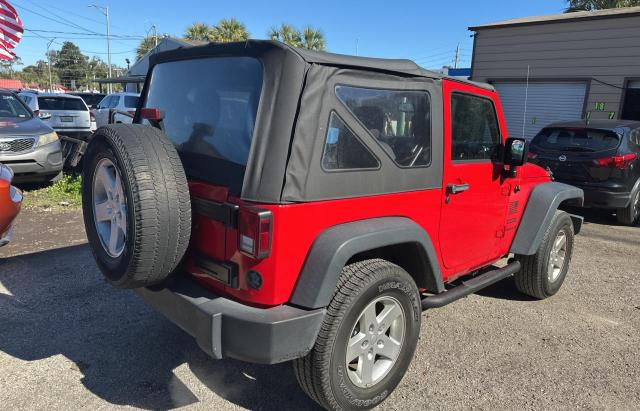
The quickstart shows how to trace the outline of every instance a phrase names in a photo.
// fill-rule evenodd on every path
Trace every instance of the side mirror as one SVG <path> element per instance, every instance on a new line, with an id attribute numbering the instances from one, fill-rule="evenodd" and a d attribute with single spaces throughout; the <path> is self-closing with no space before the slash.
<path id="1" fill-rule="evenodd" d="M 527 161 L 528 149 L 528 143 L 526 139 L 520 138 L 508 138 L 505 143 L 503 154 L 503 164 L 513 167 L 523 166 Z"/>

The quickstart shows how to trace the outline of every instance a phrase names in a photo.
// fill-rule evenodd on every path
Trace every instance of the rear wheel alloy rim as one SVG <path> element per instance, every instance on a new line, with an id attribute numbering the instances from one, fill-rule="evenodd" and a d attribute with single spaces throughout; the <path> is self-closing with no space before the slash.
<path id="1" fill-rule="evenodd" d="M 634 210 L 633 214 L 634 218 L 634 221 L 639 219 L 640 217 L 640 190 L 636 193 L 634 205 Z"/>
<path id="2" fill-rule="evenodd" d="M 566 256 L 567 244 L 567 236 L 564 230 L 561 230 L 556 237 L 553 243 L 551 251 L 549 260 L 548 273 L 548 280 L 551 282 L 555 282 L 558 278 L 563 270 Z"/>
<path id="3" fill-rule="evenodd" d="M 382 296 L 368 304 L 360 314 L 353 327 L 347 344 L 346 357 L 347 374 L 354 385 L 363 388 L 367 388 L 376 384 L 388 375 L 398 358 L 402 348 L 405 334 L 405 312 L 399 301 L 389 296 Z"/>
<path id="4" fill-rule="evenodd" d="M 120 257 L 125 247 L 127 232 L 127 203 L 120 174 L 117 168 L 110 159 L 104 158 L 97 164 L 93 182 L 93 213 L 95 226 L 103 248 L 108 255 L 114 258 Z"/>

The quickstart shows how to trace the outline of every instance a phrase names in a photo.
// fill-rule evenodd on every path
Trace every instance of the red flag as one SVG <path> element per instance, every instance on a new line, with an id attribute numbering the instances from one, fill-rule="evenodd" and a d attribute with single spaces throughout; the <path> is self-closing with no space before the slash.
<path id="1" fill-rule="evenodd" d="M 0 0 L 0 59 L 13 60 L 16 56 L 12 51 L 17 45 L 21 39 L 24 31 L 22 23 L 14 7 L 9 4 L 7 0 Z"/>

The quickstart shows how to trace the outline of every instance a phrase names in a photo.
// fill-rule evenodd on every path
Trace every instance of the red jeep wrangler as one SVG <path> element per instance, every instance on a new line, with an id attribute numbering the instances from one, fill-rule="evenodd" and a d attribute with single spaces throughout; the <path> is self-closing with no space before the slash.
<path id="1" fill-rule="evenodd" d="M 368 409 L 381 403 L 400 382 L 412 358 L 419 336 L 422 310 L 442 306 L 512 275 L 520 291 L 540 299 L 556 294 L 566 275 L 581 220 L 557 209 L 565 202 L 582 203 L 582 190 L 552 181 L 544 169 L 526 163 L 527 145 L 523 139 L 508 139 L 498 95 L 491 86 L 447 78 L 422 69 L 411 61 L 362 58 L 299 50 L 273 41 L 250 41 L 179 49 L 153 55 L 135 124 L 100 127 L 88 148 L 84 164 L 83 208 L 87 234 L 99 268 L 115 287 L 135 288 L 142 298 L 191 335 L 210 356 L 270 364 L 293 360 L 293 369 L 303 390 L 320 405 L 329 409 Z M 491 265 L 514 255 L 499 268 Z"/>

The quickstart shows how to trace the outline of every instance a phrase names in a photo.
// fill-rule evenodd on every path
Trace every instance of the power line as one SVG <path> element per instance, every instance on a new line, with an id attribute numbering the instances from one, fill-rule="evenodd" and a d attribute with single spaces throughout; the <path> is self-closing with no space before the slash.
<path id="1" fill-rule="evenodd" d="M 106 37 L 106 34 L 100 33 L 73 32 L 61 31 L 48 30 L 36 29 L 28 29 L 32 32 L 46 33 L 61 34 L 80 35 L 93 36 L 102 37 Z M 129 35 L 115 34 L 111 34 L 111 36 L 123 39 L 143 39 L 146 37 L 139 35 Z"/>

